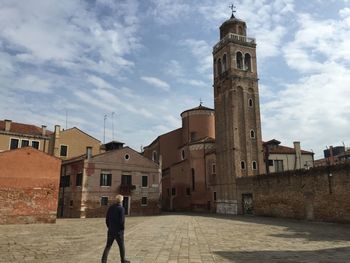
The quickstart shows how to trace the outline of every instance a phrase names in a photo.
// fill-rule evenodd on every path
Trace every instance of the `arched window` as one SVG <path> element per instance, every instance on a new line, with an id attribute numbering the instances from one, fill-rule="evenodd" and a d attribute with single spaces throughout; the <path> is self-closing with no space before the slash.
<path id="1" fill-rule="evenodd" d="M 238 33 L 239 35 L 243 35 L 243 30 L 241 26 L 238 26 Z"/>
<path id="2" fill-rule="evenodd" d="M 237 52 L 236 55 L 236 60 L 237 68 L 239 69 L 243 69 L 243 56 L 241 52 Z"/>
<path id="3" fill-rule="evenodd" d="M 241 169 L 244 170 L 245 170 L 245 161 L 241 161 Z"/>
<path id="4" fill-rule="evenodd" d="M 181 151 L 181 159 L 184 160 L 185 158 L 185 151 L 183 148 Z"/>
<path id="5" fill-rule="evenodd" d="M 222 64 L 222 70 L 224 73 L 227 69 L 227 58 L 226 54 L 223 55 Z"/>
<path id="6" fill-rule="evenodd" d="M 255 138 L 255 132 L 252 128 L 252 130 L 250 130 L 250 138 L 253 138 L 251 139 Z"/>
<path id="7" fill-rule="evenodd" d="M 253 170 L 257 170 L 257 162 L 256 161 L 252 161 L 252 168 Z"/>
<path id="8" fill-rule="evenodd" d="M 244 65 L 245 63 L 244 67 L 245 65 L 244 69 L 250 71 L 251 71 L 251 57 L 249 53 L 246 53 L 244 59 Z"/>
<path id="9" fill-rule="evenodd" d="M 216 59 L 214 59 L 213 64 L 214 64 L 213 68 L 214 72 L 214 76 L 217 76 L 217 67 L 216 63 L 217 63 Z"/>
<path id="10" fill-rule="evenodd" d="M 221 59 L 218 59 L 217 64 L 217 71 L 218 75 L 221 75 L 222 71 L 222 68 Z"/>
<path id="11" fill-rule="evenodd" d="M 249 107 L 253 107 L 253 100 L 254 99 L 250 98 L 248 100 L 248 105 Z"/>

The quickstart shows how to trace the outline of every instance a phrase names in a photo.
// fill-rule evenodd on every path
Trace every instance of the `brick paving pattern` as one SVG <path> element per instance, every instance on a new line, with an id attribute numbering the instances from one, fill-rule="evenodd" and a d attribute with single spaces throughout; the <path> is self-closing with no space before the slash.
<path id="1" fill-rule="evenodd" d="M 169 214 L 160 216 L 144 217 L 127 217 L 127 229 L 125 234 L 127 258 L 133 263 L 140 262 L 191 262 L 195 263 L 226 262 L 235 262 L 239 263 L 252 262 L 332 262 L 341 263 L 350 262 L 350 225 L 308 222 L 273 218 L 251 217 L 231 217 L 195 214 Z M 53 263 L 58 262 L 82 262 L 86 263 L 99 262 L 106 240 L 106 231 L 103 219 L 59 219 L 56 224 L 12 225 L 0 225 L 0 262 L 8 263 L 13 262 Z M 110 253 L 109 262 L 118 262 L 119 256 L 117 247 L 115 243 Z"/>

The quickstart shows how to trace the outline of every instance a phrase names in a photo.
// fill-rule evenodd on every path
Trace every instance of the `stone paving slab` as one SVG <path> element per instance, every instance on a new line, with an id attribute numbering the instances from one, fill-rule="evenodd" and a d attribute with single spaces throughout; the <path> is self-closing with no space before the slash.
<path id="1" fill-rule="evenodd" d="M 235 262 L 239 263 L 252 262 L 331 262 L 341 263 L 350 262 L 350 225 L 311 222 L 281 219 L 256 217 L 230 217 L 199 214 L 166 214 L 166 215 L 147 217 L 127 217 L 126 222 L 126 231 L 125 236 L 127 257 L 134 263 L 141 262 L 157 263 L 168 262 L 208 263 L 215 262 Z M 56 224 L 12 225 L 0 225 L 0 262 L 6 263 L 17 262 L 47 263 L 70 262 L 100 262 L 106 239 L 106 231 L 104 219 L 59 219 Z M 118 262 L 119 253 L 116 243 L 109 254 L 109 262 Z"/>

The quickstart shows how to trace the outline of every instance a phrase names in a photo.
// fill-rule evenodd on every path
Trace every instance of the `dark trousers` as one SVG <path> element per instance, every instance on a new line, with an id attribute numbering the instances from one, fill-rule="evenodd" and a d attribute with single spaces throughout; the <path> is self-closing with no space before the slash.
<path id="1" fill-rule="evenodd" d="M 124 237 L 124 231 L 121 231 L 117 233 L 108 233 L 107 236 L 107 241 L 106 246 L 103 253 L 102 259 L 102 263 L 107 263 L 107 258 L 112 245 L 115 239 L 117 241 L 119 248 L 121 262 L 124 263 L 125 257 Z"/>

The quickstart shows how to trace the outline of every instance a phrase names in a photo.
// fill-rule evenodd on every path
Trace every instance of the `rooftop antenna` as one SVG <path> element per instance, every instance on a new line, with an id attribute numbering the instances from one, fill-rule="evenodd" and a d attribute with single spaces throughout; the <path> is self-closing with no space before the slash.
<path id="1" fill-rule="evenodd" d="M 200 99 L 200 106 L 202 106 L 203 102 L 201 98 Z"/>
<path id="2" fill-rule="evenodd" d="M 231 20 L 233 18 L 235 18 L 234 13 L 236 13 L 236 9 L 235 11 L 236 7 L 233 3 L 228 7 L 230 8 L 232 12 L 231 16 Z"/>
<path id="3" fill-rule="evenodd" d="M 112 115 L 112 139 L 114 142 L 114 118 L 115 112 L 112 112 L 111 117 Z"/>
<path id="4" fill-rule="evenodd" d="M 104 128 L 103 141 L 105 145 L 105 128 L 106 124 L 105 126 L 106 122 L 107 116 L 105 113 L 104 118 Z"/>

